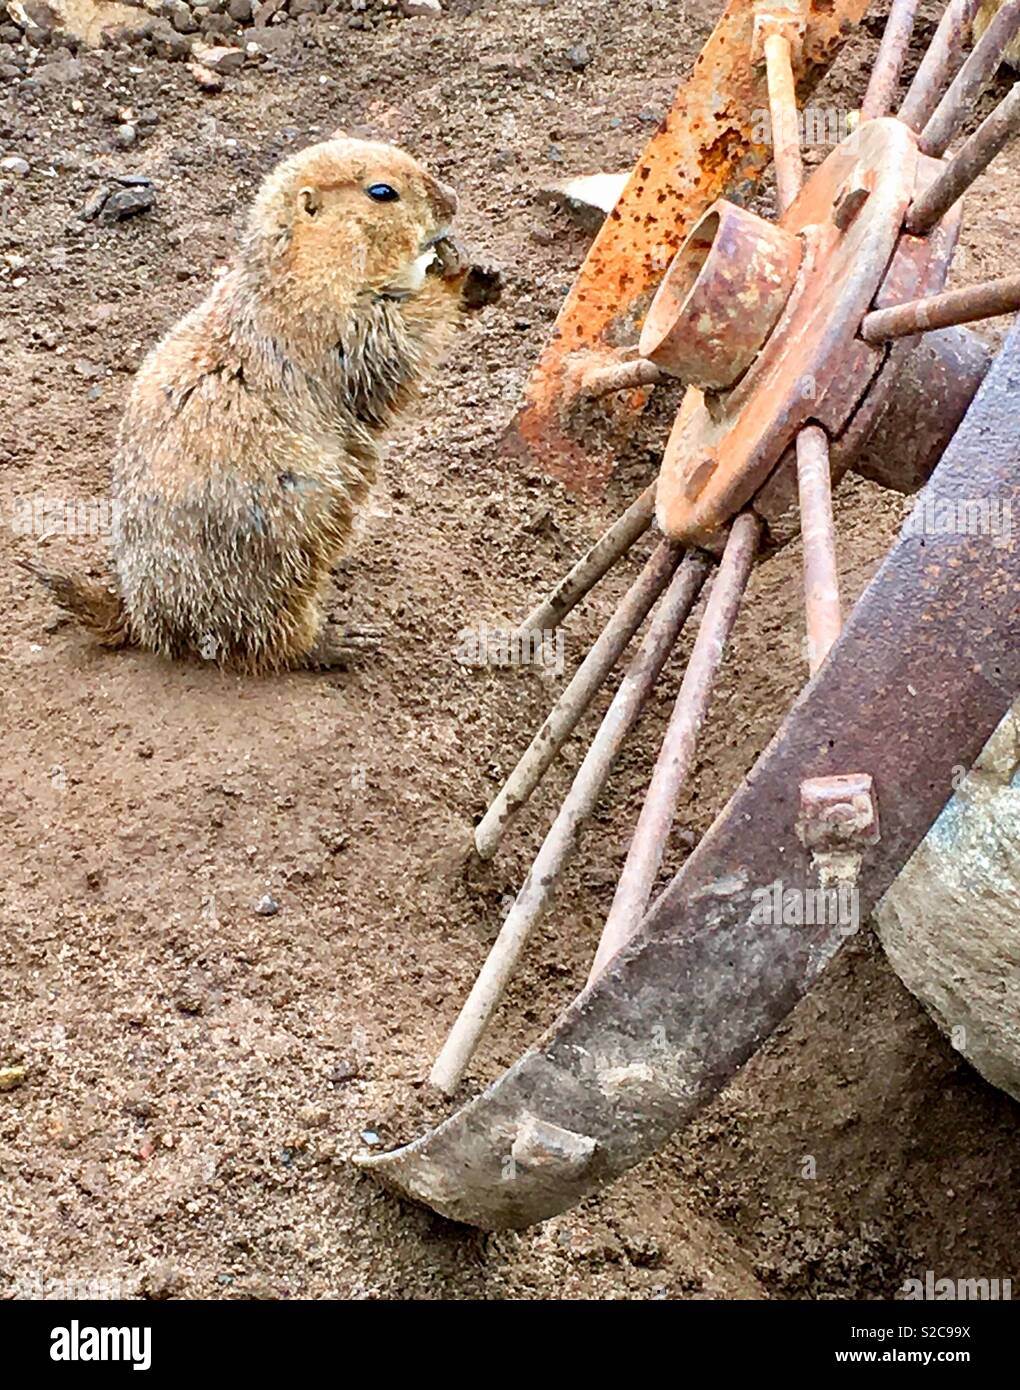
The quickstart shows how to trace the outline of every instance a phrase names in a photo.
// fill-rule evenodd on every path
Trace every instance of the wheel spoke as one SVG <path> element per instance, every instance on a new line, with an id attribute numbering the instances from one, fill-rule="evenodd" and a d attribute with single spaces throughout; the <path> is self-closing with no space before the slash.
<path id="1" fill-rule="evenodd" d="M 643 492 L 523 621 L 514 636 L 519 639 L 531 631 L 549 631 L 558 627 L 567 615 L 609 570 L 636 542 L 648 529 L 652 523 L 655 511 L 656 483 L 652 482 Z"/>
<path id="2" fill-rule="evenodd" d="M 759 542 L 761 523 L 750 510 L 734 520 L 658 758 L 589 977 L 591 983 L 641 923 L 661 864 L 681 790 L 694 758 L 698 735 L 708 708 L 714 681 L 738 613 Z"/>
<path id="3" fill-rule="evenodd" d="M 1015 275 L 873 311 L 862 320 L 861 335 L 867 342 L 878 343 L 936 329 L 954 326 L 1020 310 L 1020 275 Z"/>
<path id="4" fill-rule="evenodd" d="M 789 40 L 783 33 L 773 32 L 765 36 L 763 45 L 766 63 L 774 162 L 776 177 L 778 209 L 781 215 L 796 198 L 802 183 L 802 163 L 798 130 L 796 97 L 792 66 L 792 54 Z"/>
<path id="5" fill-rule="evenodd" d="M 1006 49 L 1020 30 L 1020 0 L 1008 0 L 994 17 L 921 132 L 920 147 L 923 153 L 940 158 L 947 149 L 959 127 L 966 118 L 981 92 L 999 67 Z"/>
<path id="6" fill-rule="evenodd" d="M 923 234 L 937 224 L 1011 138 L 1020 132 L 1020 82 L 1016 82 L 1008 94 L 965 143 L 934 182 L 917 198 L 908 212 L 905 225 L 912 234 Z"/>
<path id="7" fill-rule="evenodd" d="M 919 67 L 898 114 L 899 118 L 915 132 L 920 131 L 936 108 L 940 95 L 962 59 L 964 38 L 983 0 L 951 0 L 943 14 L 932 41 Z"/>
<path id="8" fill-rule="evenodd" d="M 828 442 L 825 432 L 817 425 L 808 425 L 799 432 L 796 445 L 797 468 L 804 564 L 804 581 L 809 667 L 812 676 L 818 670 L 842 628 L 831 492 L 831 475 Z"/>
<path id="9" fill-rule="evenodd" d="M 572 678 L 475 831 L 475 849 L 484 860 L 493 857 L 512 818 L 528 800 L 605 680 L 669 581 L 682 557 L 683 547 L 665 539 L 657 547 Z"/>
<path id="10" fill-rule="evenodd" d="M 898 85 L 914 26 L 919 0 L 894 0 L 861 109 L 861 120 L 866 121 L 887 115 L 891 107 L 894 94 Z"/>
<path id="11" fill-rule="evenodd" d="M 549 832 L 429 1076 L 432 1084 L 447 1092 L 453 1089 L 461 1078 L 515 968 L 528 937 L 549 902 L 583 824 L 591 814 L 630 729 L 636 724 L 710 569 L 709 559 L 698 552 L 687 555 L 674 577 L 576 775 L 568 795 Z"/>
<path id="12" fill-rule="evenodd" d="M 656 385 L 666 379 L 666 374 L 653 362 L 641 357 L 636 357 L 630 360 L 592 368 L 584 376 L 581 393 L 585 399 L 595 399 L 613 392 Z"/>

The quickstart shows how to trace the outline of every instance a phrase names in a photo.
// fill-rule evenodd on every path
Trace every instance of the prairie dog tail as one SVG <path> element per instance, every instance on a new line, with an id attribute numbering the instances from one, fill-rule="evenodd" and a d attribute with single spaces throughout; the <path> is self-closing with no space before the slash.
<path id="1" fill-rule="evenodd" d="M 67 612 L 103 646 L 114 649 L 134 645 L 126 609 L 121 595 L 112 587 L 93 580 L 50 572 L 27 560 L 19 559 L 18 564 L 30 573 L 50 591 L 59 607 Z"/>

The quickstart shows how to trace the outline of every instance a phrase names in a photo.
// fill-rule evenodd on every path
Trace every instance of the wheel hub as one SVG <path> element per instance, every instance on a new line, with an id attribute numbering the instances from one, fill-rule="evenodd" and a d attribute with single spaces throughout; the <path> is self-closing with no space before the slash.
<path id="1" fill-rule="evenodd" d="M 918 159 L 915 136 L 900 122 L 891 118 L 869 122 L 851 135 L 817 169 L 778 224 L 778 229 L 803 245 L 799 273 L 783 312 L 739 382 L 730 391 L 711 391 L 691 401 L 675 425 L 666 448 L 659 480 L 658 520 L 667 535 L 692 543 L 711 543 L 723 527 L 758 491 L 804 424 L 814 420 L 832 434 L 839 434 L 882 363 L 881 350 L 861 341 L 858 335 L 862 318 L 872 304 L 890 262 L 915 187 Z M 649 313 L 640 351 L 645 352 L 648 325 L 657 326 L 670 291 L 669 275 Z M 717 276 L 727 319 L 739 314 L 740 302 L 722 276 Z M 698 279 L 690 294 L 716 303 L 712 287 Z M 703 318 L 694 326 L 700 340 L 718 331 Z M 713 259 L 707 258 L 701 277 L 715 276 Z M 674 316 L 687 323 L 686 304 Z M 682 264 L 688 250 L 685 246 L 676 259 Z"/>

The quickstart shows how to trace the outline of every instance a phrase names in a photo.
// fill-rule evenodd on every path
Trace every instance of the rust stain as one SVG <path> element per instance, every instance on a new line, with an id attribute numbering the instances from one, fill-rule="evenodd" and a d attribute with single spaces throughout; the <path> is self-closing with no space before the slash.
<path id="1" fill-rule="evenodd" d="M 613 461 L 571 437 L 570 414 L 573 403 L 563 369 L 566 342 L 571 352 L 588 351 L 590 365 L 611 358 L 624 333 L 631 342 L 666 266 L 706 207 L 737 183 L 756 183 L 766 166 L 767 151 L 752 143 L 753 114 L 767 105 L 764 74 L 750 62 L 754 0 L 731 0 L 687 80 L 678 90 L 672 108 L 648 143 L 623 194 L 596 237 L 527 385 L 525 403 L 508 430 L 507 445 L 576 491 L 599 491 L 608 477 Z M 849 31 L 865 14 L 868 0 L 815 0 L 809 14 L 798 87 L 806 92 L 824 72 Z M 635 401 L 625 396 L 606 405 L 624 432 Z"/>

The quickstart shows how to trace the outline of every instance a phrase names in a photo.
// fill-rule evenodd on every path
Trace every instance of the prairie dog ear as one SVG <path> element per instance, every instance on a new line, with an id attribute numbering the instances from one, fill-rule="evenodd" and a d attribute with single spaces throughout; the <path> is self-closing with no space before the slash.
<path id="1" fill-rule="evenodd" d="M 321 207 L 322 203 L 321 191 L 313 186 L 303 186 L 298 193 L 298 206 L 303 213 L 310 217 L 314 217 Z"/>

